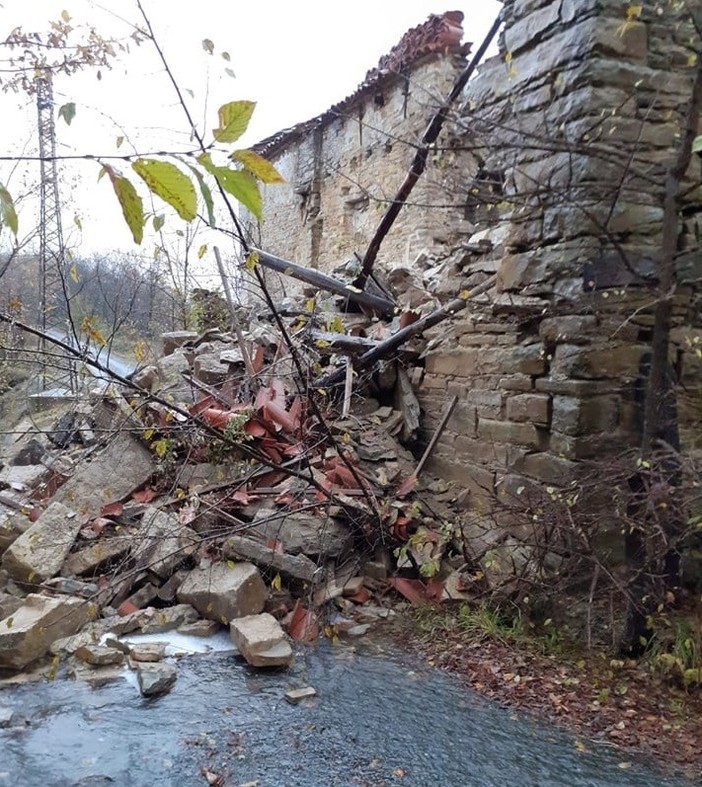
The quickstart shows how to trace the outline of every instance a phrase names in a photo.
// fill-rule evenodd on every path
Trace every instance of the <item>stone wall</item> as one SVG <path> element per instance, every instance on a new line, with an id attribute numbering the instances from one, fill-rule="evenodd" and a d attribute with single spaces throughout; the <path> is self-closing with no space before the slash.
<path id="1" fill-rule="evenodd" d="M 397 49 L 406 55 L 406 39 L 424 31 L 428 24 L 411 30 L 399 45 L 370 72 L 358 91 L 319 117 L 261 142 L 254 148 L 273 161 L 287 184 L 264 188 L 264 220 L 261 227 L 251 230 L 255 241 L 277 256 L 328 272 L 354 261 L 354 254 L 363 255 L 368 241 L 409 167 L 427 123 L 465 65 L 467 46 L 443 41 L 439 53 L 425 43 L 410 66 L 401 60 L 384 65 Z M 462 205 L 454 212 L 445 210 L 449 180 L 457 174 L 455 168 L 447 168 L 439 155 L 432 157 L 424 177 L 413 192 L 411 203 L 404 209 L 383 244 L 379 264 L 386 269 L 409 268 L 420 254 L 439 249 L 445 254 L 456 231 L 456 216 L 460 216 Z M 297 291 L 295 281 L 275 276 L 279 286 L 292 295 Z M 462 14 L 445 14 L 451 21 L 451 36 L 462 29 L 452 22 Z M 460 177 L 470 170 L 471 156 L 464 155 Z"/>
<path id="2" fill-rule="evenodd" d="M 458 410 L 440 441 L 434 462 L 436 469 L 473 489 L 476 495 L 510 496 L 533 481 L 559 485 L 572 479 L 578 460 L 597 460 L 637 444 L 638 426 L 634 387 L 643 355 L 650 347 L 655 264 L 661 240 L 663 187 L 666 167 L 674 160 L 679 133 L 691 92 L 690 52 L 685 45 L 696 36 L 670 3 L 659 14 L 645 3 L 642 15 L 627 19 L 625 4 L 605 0 L 506 0 L 500 56 L 487 63 L 468 89 L 462 122 L 465 138 L 474 144 L 484 178 L 473 186 L 483 198 L 471 204 L 477 230 L 456 260 L 449 279 L 455 288 L 468 288 L 496 272 L 498 294 L 478 314 L 456 322 L 447 338 L 428 355 L 419 399 L 428 415 L 428 431 L 447 395 L 459 395 Z M 695 156 L 689 171 L 688 205 L 681 228 L 680 284 L 674 296 L 677 346 L 671 360 L 688 382 L 699 385 L 701 366 L 694 350 L 700 304 L 692 285 L 700 280 L 697 215 L 701 199 L 699 158 Z"/>
<path id="3" fill-rule="evenodd" d="M 531 483 L 568 484 L 581 460 L 599 459 L 636 444 L 637 420 L 634 384 L 651 338 L 651 306 L 656 296 L 653 275 L 661 237 L 663 175 L 674 158 L 692 82 L 689 42 L 697 37 L 677 3 L 643 4 L 641 11 L 617 0 L 505 0 L 500 50 L 468 85 L 462 109 L 441 141 L 432 166 L 384 246 L 380 266 L 401 271 L 424 296 L 440 302 L 497 274 L 497 287 L 449 325 L 444 323 L 431 335 L 419 391 L 425 439 L 434 431 L 446 401 L 456 394 L 459 403 L 433 454 L 434 469 L 459 483 L 468 502 L 515 495 Z M 444 91 L 461 63 L 433 55 L 417 65 L 408 84 L 397 77 L 384 84 L 382 107 L 372 92 L 361 96 L 351 112 L 318 126 L 291 145 L 266 150 L 291 185 L 266 194 L 262 246 L 277 255 L 329 270 L 366 246 L 385 205 L 376 198 L 391 194 L 400 183 L 413 150 L 407 143 L 418 137 L 430 112 L 427 90 Z M 693 157 L 680 232 L 679 285 L 674 296 L 677 344 L 672 361 L 691 390 L 702 377 L 700 357 L 698 210 L 701 203 L 699 157 Z"/>

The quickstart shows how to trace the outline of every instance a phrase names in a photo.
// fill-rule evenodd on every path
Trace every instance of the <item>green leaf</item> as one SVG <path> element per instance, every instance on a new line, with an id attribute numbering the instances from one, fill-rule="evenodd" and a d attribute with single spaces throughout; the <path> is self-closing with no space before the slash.
<path id="1" fill-rule="evenodd" d="M 233 196 L 260 221 L 262 217 L 262 200 L 258 185 L 251 175 L 241 171 L 214 165 L 208 153 L 201 153 L 197 160 L 206 171 L 215 177 L 223 189 Z"/>
<path id="2" fill-rule="evenodd" d="M 121 146 L 124 142 L 124 136 L 118 136 L 116 139 L 116 147 L 118 148 L 122 147 Z"/>
<path id="3" fill-rule="evenodd" d="M 18 230 L 18 220 L 13 201 L 10 194 L 1 183 L 0 185 L 0 227 L 7 225 L 14 235 L 17 236 Z"/>
<path id="4" fill-rule="evenodd" d="M 103 169 L 109 177 L 125 218 L 136 244 L 140 244 L 143 239 L 143 232 L 145 220 L 142 200 L 132 183 L 125 177 L 120 175 L 109 165 L 103 164 Z"/>
<path id="5" fill-rule="evenodd" d="M 163 227 L 165 223 L 165 218 L 163 215 L 153 216 L 153 228 L 155 232 L 159 232 Z"/>
<path id="6" fill-rule="evenodd" d="M 76 112 L 76 107 L 74 102 L 70 102 L 61 106 L 58 111 L 58 116 L 64 119 L 65 123 L 70 126 L 72 121 L 75 116 Z"/>
<path id="7" fill-rule="evenodd" d="M 694 138 L 692 145 L 692 153 L 698 153 L 702 152 L 702 134 Z"/>
<path id="8" fill-rule="evenodd" d="M 132 167 L 137 174 L 144 180 L 150 190 L 174 208 L 182 219 L 186 221 L 193 221 L 197 215 L 197 199 L 195 189 L 190 179 L 177 167 L 173 163 L 152 159 L 139 159 L 133 162 Z"/>
<path id="9" fill-rule="evenodd" d="M 261 221 L 263 205 L 259 188 L 257 182 L 249 173 L 230 169 L 223 167 L 217 167 L 214 174 L 223 189 L 233 196 L 246 208 L 252 213 L 257 220 Z"/>
<path id="10" fill-rule="evenodd" d="M 208 185 L 205 181 L 201 173 L 193 166 L 187 162 L 184 162 L 193 174 L 198 182 L 199 187 L 207 210 L 208 223 L 210 227 L 215 227 L 214 205 L 211 191 Z"/>
<path id="11" fill-rule="evenodd" d="M 263 157 L 251 150 L 235 150 L 230 157 L 242 164 L 243 167 L 255 177 L 264 183 L 271 184 L 285 183 L 285 180 L 276 169 L 273 164 Z"/>
<path id="12" fill-rule="evenodd" d="M 216 140 L 223 143 L 231 143 L 236 141 L 246 130 L 256 105 L 255 102 L 247 101 L 234 101 L 221 106 L 218 111 L 219 127 L 213 130 L 213 134 Z"/>

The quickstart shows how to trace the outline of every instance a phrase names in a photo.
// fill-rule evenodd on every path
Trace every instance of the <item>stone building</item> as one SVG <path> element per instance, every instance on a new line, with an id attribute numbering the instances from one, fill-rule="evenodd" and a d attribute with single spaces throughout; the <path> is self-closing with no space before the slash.
<path id="1" fill-rule="evenodd" d="M 656 299 L 656 266 L 661 243 L 664 174 L 674 160 L 690 97 L 698 38 L 681 3 L 631 5 L 614 0 L 504 0 L 499 54 L 483 64 L 432 154 L 430 165 L 382 248 L 378 266 L 388 281 L 427 304 L 439 303 L 496 275 L 496 287 L 432 335 L 417 393 L 423 410 L 423 427 L 430 435 L 448 398 L 456 394 L 460 400 L 433 454 L 434 469 L 463 486 L 474 499 L 512 495 L 529 483 L 567 484 L 580 461 L 597 459 L 637 443 L 637 414 L 634 386 L 651 339 L 651 305 Z M 324 114 L 262 142 L 257 149 L 273 161 L 289 185 L 266 190 L 260 247 L 283 258 L 330 271 L 364 250 L 392 194 L 402 181 L 416 145 L 436 105 L 465 65 L 460 12 L 450 12 L 412 29 L 367 77 L 357 91 Z M 678 285 L 674 294 L 676 369 L 699 401 L 699 264 L 697 213 L 702 200 L 699 157 L 693 156 L 685 184 L 686 206 L 681 217 Z"/>

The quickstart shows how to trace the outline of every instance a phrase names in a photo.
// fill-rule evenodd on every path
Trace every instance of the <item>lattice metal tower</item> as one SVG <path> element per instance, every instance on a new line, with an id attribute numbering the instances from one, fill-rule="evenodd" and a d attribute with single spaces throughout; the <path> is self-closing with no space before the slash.
<path id="1" fill-rule="evenodd" d="M 56 140 L 53 92 L 51 73 L 47 71 L 36 80 L 36 94 L 38 117 L 40 168 L 40 247 L 39 258 L 40 268 L 39 327 L 44 333 L 48 328 L 62 325 L 65 310 L 62 285 L 65 271 L 65 254 L 62 228 L 56 157 Z"/>

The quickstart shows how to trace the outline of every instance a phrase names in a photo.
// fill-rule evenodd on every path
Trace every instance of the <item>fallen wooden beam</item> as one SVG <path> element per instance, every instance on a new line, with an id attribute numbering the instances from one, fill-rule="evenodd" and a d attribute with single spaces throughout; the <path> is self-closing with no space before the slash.
<path id="1" fill-rule="evenodd" d="M 376 347 L 379 342 L 369 338 L 338 333 L 325 332 L 325 331 L 312 330 L 309 334 L 314 342 L 320 342 L 323 344 L 317 346 L 323 348 L 328 346 L 332 349 L 352 354 L 360 354 Z"/>
<path id="2" fill-rule="evenodd" d="M 497 281 L 497 276 L 493 275 L 483 283 L 474 288 L 463 297 L 455 298 L 447 304 L 397 332 L 388 338 L 378 343 L 376 347 L 366 352 L 356 360 L 354 366 L 357 372 L 368 368 L 378 361 L 387 357 L 397 350 L 401 345 L 413 337 L 436 325 L 466 308 L 470 299 L 491 289 Z M 345 377 L 346 372 L 344 367 L 315 380 L 312 385 L 316 388 L 324 388 L 340 383 Z"/>
<path id="3" fill-rule="evenodd" d="M 364 292 L 359 289 L 328 275 L 285 260 L 258 249 L 251 249 L 252 254 L 258 254 L 258 263 L 264 267 L 294 278 L 321 289 L 344 297 L 352 301 L 369 307 L 379 314 L 386 316 L 392 316 L 396 310 L 396 304 L 384 298 Z"/>

